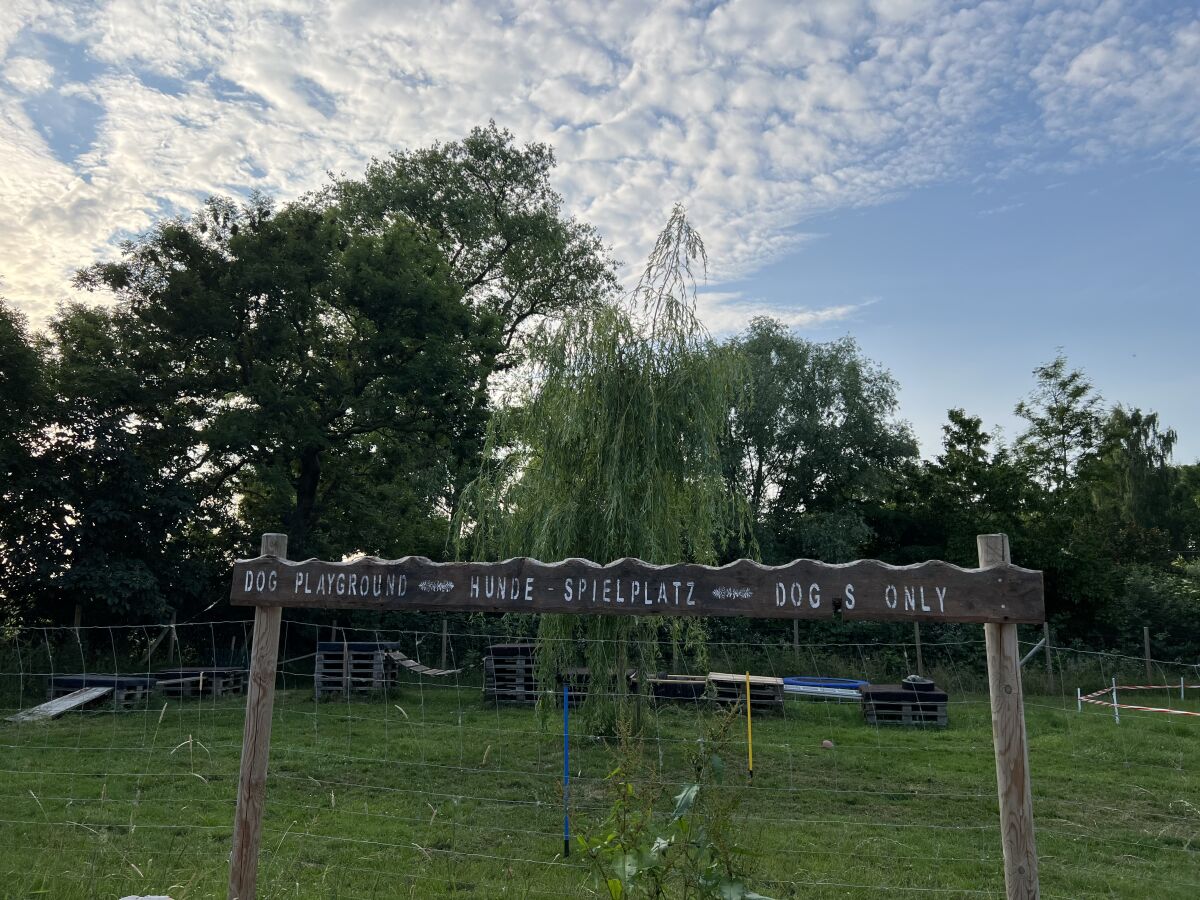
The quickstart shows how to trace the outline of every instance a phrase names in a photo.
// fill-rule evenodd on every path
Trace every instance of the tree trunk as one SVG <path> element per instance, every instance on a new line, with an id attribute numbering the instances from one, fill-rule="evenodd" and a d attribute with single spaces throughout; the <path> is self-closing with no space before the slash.
<path id="1" fill-rule="evenodd" d="M 299 471 L 295 481 L 296 501 L 289 525 L 289 544 L 295 558 L 305 558 L 308 554 L 308 540 L 315 518 L 317 494 L 321 474 L 320 449 L 311 446 L 302 449 L 299 460 Z"/>

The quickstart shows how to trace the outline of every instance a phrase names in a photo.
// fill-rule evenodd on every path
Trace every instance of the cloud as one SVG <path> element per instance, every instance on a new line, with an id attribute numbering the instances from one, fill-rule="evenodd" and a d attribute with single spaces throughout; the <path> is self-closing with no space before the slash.
<path id="1" fill-rule="evenodd" d="M 846 304 L 815 308 L 767 304 L 759 300 L 745 298 L 743 294 L 736 292 L 702 291 L 697 296 L 697 312 L 709 331 L 718 337 L 734 333 L 745 328 L 753 318 L 763 316 L 775 319 L 792 329 L 809 330 L 852 319 L 863 309 L 876 301 L 869 300 L 856 304 Z"/>
<path id="2" fill-rule="evenodd" d="M 43 60 L 37 58 L 17 56 L 10 60 L 5 67 L 4 72 L 5 80 L 18 92 L 24 94 L 35 94 L 45 92 L 51 87 L 54 70 L 52 66 Z"/>
<path id="3" fill-rule="evenodd" d="M 1067 168 L 1129 153 L 1195 155 L 1200 134 L 1200 13 L 1186 9 L 1161 13 L 1106 0 L 985 0 L 967 5 L 941 0 L 842 0 L 800 4 L 739 0 L 711 4 L 510 0 L 450 0 L 435 4 L 398 4 L 385 0 L 230 0 L 200 4 L 171 0 L 106 0 L 77 4 L 11 0 L 0 22 L 0 263 L 9 296 L 38 318 L 67 293 L 71 269 L 116 252 L 116 241 L 167 214 L 193 209 L 208 192 L 241 193 L 255 188 L 290 198 L 319 185 L 328 171 L 356 173 L 371 156 L 457 137 L 491 117 L 521 137 L 551 142 L 561 163 L 555 178 L 573 212 L 595 223 L 634 272 L 674 202 L 682 199 L 709 246 L 714 284 L 741 277 L 796 249 L 798 223 L 828 210 L 878 203 L 925 185 L 1045 166 Z"/>

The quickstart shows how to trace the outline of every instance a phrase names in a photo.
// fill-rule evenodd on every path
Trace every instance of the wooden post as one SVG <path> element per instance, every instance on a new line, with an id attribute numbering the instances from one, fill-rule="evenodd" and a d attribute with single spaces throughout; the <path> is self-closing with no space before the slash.
<path id="1" fill-rule="evenodd" d="M 916 673 L 919 677 L 924 675 L 924 671 L 920 633 L 919 622 L 913 622 L 916 662 Z"/>
<path id="2" fill-rule="evenodd" d="M 448 668 L 447 662 L 448 652 L 448 627 L 447 618 L 444 614 L 442 617 L 442 632 L 441 653 L 440 668 L 444 670 Z"/>
<path id="3" fill-rule="evenodd" d="M 74 616 L 74 623 L 73 628 L 77 642 L 79 641 L 79 635 L 82 619 L 82 605 L 78 603 L 75 605 Z"/>
<path id="4" fill-rule="evenodd" d="M 1005 623 L 984 623 L 987 662 L 1007 899 L 1012 900 L 1040 897 L 1026 734 L 1024 718 L 1017 625 Z M 980 569 L 1011 563 L 1008 538 L 1004 534 L 978 535 L 977 542 Z"/>
<path id="5" fill-rule="evenodd" d="M 255 900 L 257 871 L 269 751 L 282 608 L 278 606 L 256 606 L 250 664 L 243 743 L 233 835 L 228 894 L 229 900 Z M 262 536 L 261 555 L 287 559 L 287 535 L 267 533 Z"/>
<path id="6" fill-rule="evenodd" d="M 168 647 L 168 664 L 173 664 L 175 657 L 177 642 L 176 626 L 177 618 L 177 612 L 172 610 L 170 625 L 170 631 Z"/>
<path id="7" fill-rule="evenodd" d="M 1150 630 L 1148 626 L 1143 626 L 1144 646 L 1144 650 L 1146 677 L 1146 684 L 1149 685 L 1153 683 L 1150 643 Z"/>
<path id="8" fill-rule="evenodd" d="M 1043 623 L 1045 663 L 1046 667 L 1047 683 L 1047 688 L 1050 693 L 1054 693 L 1054 686 L 1053 671 L 1051 649 L 1051 637 L 1049 623 Z"/>
<path id="9" fill-rule="evenodd" d="M 793 643 L 794 655 L 797 662 L 799 662 L 800 657 L 799 642 L 799 620 L 795 619 L 793 621 Z"/>

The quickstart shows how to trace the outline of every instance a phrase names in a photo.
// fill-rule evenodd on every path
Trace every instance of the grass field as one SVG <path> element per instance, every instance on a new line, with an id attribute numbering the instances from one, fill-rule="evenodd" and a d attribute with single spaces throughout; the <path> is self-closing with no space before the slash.
<path id="1" fill-rule="evenodd" d="M 409 684 L 370 701 L 313 703 L 309 691 L 284 691 L 277 702 L 259 884 L 261 897 L 599 897 L 577 855 L 562 860 L 561 722 L 528 708 L 486 708 L 476 686 Z M 754 784 L 744 781 L 744 734 L 733 734 L 726 784 L 741 794 L 737 825 L 741 845 L 751 852 L 751 885 L 770 897 L 837 897 L 1003 895 L 1003 883 L 987 697 L 955 695 L 946 730 L 875 729 L 864 725 L 858 707 L 789 700 L 784 714 L 756 717 Z M 50 723 L 20 726 L 0 722 L 0 891 L 5 897 L 108 898 L 134 893 L 168 893 L 174 898 L 223 897 L 242 731 L 242 699 L 223 701 L 153 702 L 149 709 L 76 713 Z M 1026 699 L 1042 884 L 1044 897 L 1196 897 L 1200 892 L 1200 719 L 1127 713 L 1117 726 L 1108 711 L 1035 695 Z M 573 821 L 583 828 L 603 814 L 613 753 L 603 740 L 572 736 Z M 712 711 L 672 707 L 647 715 L 644 731 L 651 756 L 660 755 L 665 779 L 685 779 L 683 759 Z"/>

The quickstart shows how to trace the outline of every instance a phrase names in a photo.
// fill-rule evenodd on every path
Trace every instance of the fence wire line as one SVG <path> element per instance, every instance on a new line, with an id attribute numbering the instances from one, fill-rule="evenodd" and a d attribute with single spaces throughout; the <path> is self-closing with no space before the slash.
<path id="1" fill-rule="evenodd" d="M 372 696 L 319 702 L 296 693 L 313 689 L 307 651 L 330 627 L 285 618 L 281 635 L 278 695 L 261 878 L 290 878 L 289 858 L 305 867 L 304 844 L 409 853 L 415 871 L 399 873 L 328 858 L 322 866 L 372 877 L 426 879 L 433 890 L 448 877 L 428 873 L 437 858 L 453 859 L 476 885 L 503 870 L 525 883 L 529 895 L 562 896 L 563 887 L 549 872 L 583 873 L 585 867 L 542 854 L 558 835 L 553 818 L 561 803 L 553 714 L 480 702 L 480 657 L 488 643 L 515 642 L 517 636 L 446 630 L 453 681 L 404 676 Z M 981 688 L 982 640 L 921 641 L 926 667 L 951 692 L 949 729 L 906 732 L 862 725 L 852 707 L 787 700 L 777 715 L 755 715 L 756 781 L 730 786 L 742 799 L 733 820 L 747 840 L 759 840 L 773 858 L 786 859 L 790 878 L 761 865 L 751 873 L 754 885 L 877 893 L 999 893 L 1000 878 L 994 776 L 988 714 L 989 702 Z M 134 707 L 71 715 L 50 724 L 0 724 L 0 775 L 9 785 L 0 798 L 9 814 L 0 825 L 27 833 L 68 829 L 50 853 L 94 853 L 122 866 L 152 841 L 137 834 L 209 834 L 227 849 L 244 702 L 235 697 L 162 698 L 147 696 Z M 1136 878 L 1169 889 L 1192 888 L 1189 879 L 1158 873 L 1174 858 L 1195 861 L 1200 815 L 1186 798 L 1195 796 L 1196 774 L 1185 766 L 1188 732 L 1164 727 L 1153 715 L 1123 715 L 1130 727 L 1095 742 L 1096 717 L 1078 716 L 1061 662 L 1068 653 L 1085 660 L 1067 675 L 1130 671 L 1145 659 L 1056 646 L 1055 703 L 1027 691 L 1036 822 L 1045 841 L 1111 848 L 1090 853 L 1083 868 L 1100 880 L 1112 874 L 1104 860 L 1137 852 L 1146 858 Z M 55 674 L 152 674 L 165 666 L 144 653 L 161 625 L 33 629 L 9 637 L 10 654 L 0 659 L 0 707 L 22 709 Z M 682 674 L 719 670 L 774 675 L 893 671 L 897 677 L 912 667 L 911 642 L 792 643 L 710 641 L 705 667 L 677 658 Z M 641 742 L 661 768 L 654 785 L 671 793 L 689 782 L 680 764 L 711 713 L 645 707 Z M 571 811 L 583 820 L 603 818 L 611 733 L 583 726 L 570 731 L 577 789 Z M 247 638 L 242 619 L 175 625 L 168 665 L 219 662 L 225 642 Z M 1103 804 L 1068 792 L 1083 772 L 1078 763 L 1144 772 L 1140 805 Z M 338 632 L 357 641 L 398 641 L 414 660 L 438 656 L 441 631 L 348 627 Z M 930 863 L 922 884 L 869 883 L 891 864 Z M 831 876 L 828 868 L 848 852 L 868 868 L 850 878 Z M 1043 847 L 1044 894 L 1051 897 L 1061 867 Z M 1150 728 L 1161 746 L 1138 747 L 1138 727 Z M 938 863 L 972 870 L 970 889 Z M 736 770 L 741 739 L 729 741 L 727 768 Z M 664 664 L 672 658 L 667 643 L 648 641 Z M 1054 767 L 1074 769 L 1072 779 L 1053 778 Z M 838 740 L 828 752 L 818 745 L 825 733 Z M 1184 780 L 1175 791 L 1156 772 Z M 180 808 L 197 810 L 194 820 L 175 817 Z M 132 637 L 141 641 L 134 661 L 128 652 Z M 181 866 L 200 852 L 188 846 Z M 813 843 L 821 832 L 834 844 Z M 794 837 L 782 844 L 771 831 Z"/>

